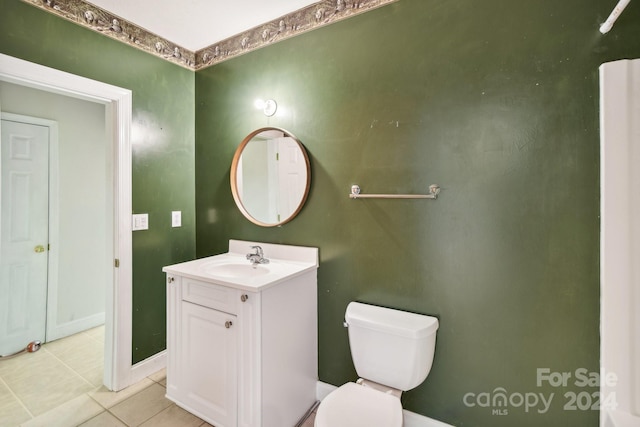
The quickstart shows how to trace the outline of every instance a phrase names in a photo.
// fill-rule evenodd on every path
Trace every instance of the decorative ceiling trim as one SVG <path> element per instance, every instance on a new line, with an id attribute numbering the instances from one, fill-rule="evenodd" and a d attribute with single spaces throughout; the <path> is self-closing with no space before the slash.
<path id="1" fill-rule="evenodd" d="M 190 51 L 119 17 L 103 9 L 82 0 L 22 0 L 22 1 L 54 14 L 58 16 L 102 34 L 182 66 L 193 69 L 195 65 L 195 52 Z"/>
<path id="2" fill-rule="evenodd" d="M 313 30 L 338 21 L 385 5 L 398 0 L 324 0 L 316 3 L 232 37 L 200 50 L 196 54 L 196 69 L 207 67 L 245 53 L 300 34 Z"/>
<path id="3" fill-rule="evenodd" d="M 198 70 L 286 39 L 394 2 L 399 0 L 323 0 L 294 12 L 231 37 L 195 52 L 189 50 L 167 40 L 84 0 L 21 0 L 27 3 L 75 23 L 174 63 L 192 70 Z"/>

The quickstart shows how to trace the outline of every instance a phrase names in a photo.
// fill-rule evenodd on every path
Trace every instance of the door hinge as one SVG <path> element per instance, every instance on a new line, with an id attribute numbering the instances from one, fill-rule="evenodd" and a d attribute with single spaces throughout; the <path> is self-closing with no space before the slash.
<path id="1" fill-rule="evenodd" d="M 119 268 L 120 264 L 119 258 L 118 260 L 117 257 L 114 261 L 114 264 L 115 268 Z"/>

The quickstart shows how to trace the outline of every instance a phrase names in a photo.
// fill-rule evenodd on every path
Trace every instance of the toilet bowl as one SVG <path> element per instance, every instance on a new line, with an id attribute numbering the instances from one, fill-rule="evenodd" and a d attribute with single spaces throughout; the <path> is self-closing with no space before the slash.
<path id="1" fill-rule="evenodd" d="M 401 427 L 403 423 L 402 408 L 400 397 L 402 392 L 415 388 L 425 380 L 432 366 L 438 320 L 433 317 L 365 304 L 353 302 L 348 305 L 345 315 L 345 324 L 348 328 L 349 340 L 353 362 L 360 379 L 356 382 L 348 382 L 329 394 L 317 408 L 314 427 Z"/>
<path id="2" fill-rule="evenodd" d="M 401 427 L 403 421 L 401 400 L 396 396 L 354 383 L 350 382 L 343 385 L 328 395 L 322 402 L 316 414 L 315 423 L 316 427 L 330 426 L 335 427 L 370 427 L 374 426 Z"/>

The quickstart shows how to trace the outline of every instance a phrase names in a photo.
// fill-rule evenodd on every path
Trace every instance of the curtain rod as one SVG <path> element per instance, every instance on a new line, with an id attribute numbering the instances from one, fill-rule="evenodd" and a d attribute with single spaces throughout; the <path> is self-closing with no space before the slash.
<path id="1" fill-rule="evenodd" d="M 611 30 L 615 22 L 619 16 L 625 8 L 630 2 L 630 0 L 620 0 L 605 22 L 601 25 L 599 31 L 604 34 Z"/>

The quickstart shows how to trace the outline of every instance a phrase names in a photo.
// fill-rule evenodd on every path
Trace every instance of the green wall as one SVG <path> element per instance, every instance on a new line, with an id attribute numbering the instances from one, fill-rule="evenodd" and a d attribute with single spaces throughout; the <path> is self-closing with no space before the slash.
<path id="1" fill-rule="evenodd" d="M 536 368 L 568 373 L 580 368 L 598 371 L 599 207 L 598 67 L 602 62 L 640 56 L 640 5 L 630 4 L 610 34 L 603 36 L 596 30 L 615 5 L 592 0 L 514 2 L 503 0 L 405 0 L 193 73 L 15 0 L 0 0 L 0 52 L 132 90 L 134 103 L 133 212 L 150 214 L 151 230 L 134 233 L 134 306 L 133 363 L 165 349 L 164 279 L 160 269 L 163 265 L 226 251 L 228 238 L 317 246 L 322 254 L 319 272 L 320 380 L 337 385 L 355 378 L 342 319 L 348 301 L 358 300 L 437 316 L 441 321 L 433 369 L 423 385 L 403 395 L 404 408 L 458 426 L 597 426 L 598 411 L 564 410 L 565 393 L 594 392 L 597 388 L 576 386 L 573 377 L 567 387 L 536 386 Z M 278 228 L 259 228 L 242 217 L 234 205 L 229 186 L 229 168 L 236 145 L 253 129 L 268 125 L 287 128 L 304 143 L 311 157 L 312 187 L 307 204 L 295 220 Z M 536 393 L 554 397 L 547 413 L 507 405 L 508 415 L 492 415 L 492 407 L 468 407 L 463 400 L 466 393 L 491 393 L 501 386 L 508 395 Z M 346 196 L 355 182 L 366 192 L 424 192 L 431 182 L 443 187 L 439 200 L 351 200 Z M 277 99 L 281 114 L 268 119 L 252 106 L 256 97 Z M 183 228 L 170 229 L 170 210 L 183 210 Z"/>
<path id="2" fill-rule="evenodd" d="M 434 366 L 424 384 L 403 395 L 404 408 L 458 426 L 598 426 L 598 411 L 565 409 L 571 402 L 569 393 L 596 392 L 598 388 L 576 386 L 575 369 L 599 371 L 599 190 L 598 67 L 602 62 L 640 56 L 640 5 L 631 3 L 610 34 L 603 36 L 597 30 L 615 5 L 615 1 L 400 0 L 391 5 L 236 58 L 196 73 L 196 204 L 198 257 L 224 252 L 230 238 L 320 247 L 319 292 L 319 372 L 321 381 L 337 385 L 356 378 L 342 321 L 347 302 L 355 300 L 437 316 L 440 320 Z M 312 184 L 308 202 L 296 220 L 277 228 L 260 228 L 247 221 L 235 207 L 229 188 L 229 169 L 235 148 L 251 130 L 268 125 L 286 128 L 301 140 L 311 156 Z M 350 185 L 358 183 L 365 192 L 425 192 L 432 182 L 443 186 L 439 200 L 349 200 Z M 467 393 L 498 395 L 501 387 L 515 405 L 470 408 L 463 400 Z M 566 387 L 537 386 L 537 368 L 573 373 Z M 549 409 L 517 407 L 518 394 L 542 393 L 546 400 L 554 393 Z M 268 119 L 253 107 L 254 98 L 275 98 L 283 113 Z M 492 415 L 492 409 L 507 410 L 508 415 Z"/>
<path id="3" fill-rule="evenodd" d="M 133 213 L 149 213 L 150 230 L 133 232 L 133 364 L 166 349 L 166 321 L 164 275 L 161 270 L 162 266 L 190 259 L 195 256 L 194 109 L 195 102 L 194 73 L 190 71 L 88 30 L 17 0 L 0 0 L 0 53 L 8 55 L 132 90 L 133 94 L 132 144 L 133 148 Z M 182 210 L 183 228 L 171 228 L 170 214 L 172 210 Z"/>

